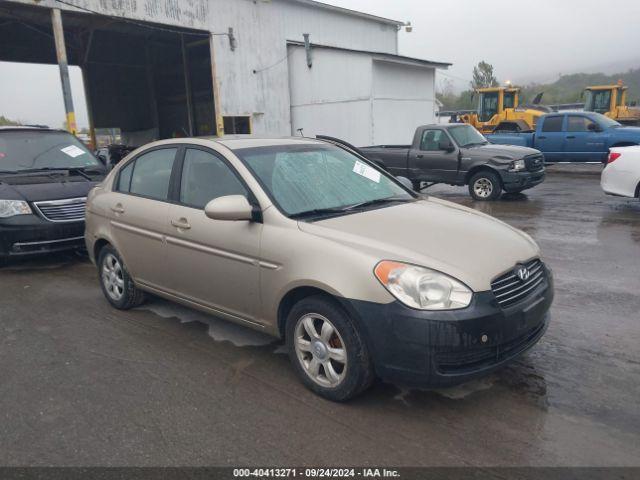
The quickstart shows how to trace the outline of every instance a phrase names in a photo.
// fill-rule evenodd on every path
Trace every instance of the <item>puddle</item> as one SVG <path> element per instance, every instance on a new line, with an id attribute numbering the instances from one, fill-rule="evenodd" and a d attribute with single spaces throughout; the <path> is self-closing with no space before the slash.
<path id="1" fill-rule="evenodd" d="M 170 302 L 160 299 L 155 299 L 139 308 L 141 310 L 147 310 L 163 318 L 177 318 L 182 323 L 198 322 L 208 325 L 208 335 L 216 341 L 227 341 L 238 347 L 255 346 L 261 346 L 268 345 L 277 341 L 273 337 L 230 322 L 225 320 L 218 319 L 210 315 Z"/>
<path id="2" fill-rule="evenodd" d="M 492 375 L 488 377 L 472 381 L 453 387 L 442 389 L 435 389 L 434 392 L 443 397 L 453 400 L 461 400 L 475 393 L 492 388 L 495 382 L 495 377 Z"/>

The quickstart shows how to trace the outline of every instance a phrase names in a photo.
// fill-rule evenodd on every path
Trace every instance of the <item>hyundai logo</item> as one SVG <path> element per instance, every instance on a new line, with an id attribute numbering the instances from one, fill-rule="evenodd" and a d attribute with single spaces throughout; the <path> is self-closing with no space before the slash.
<path id="1" fill-rule="evenodd" d="M 517 266 L 515 270 L 515 273 L 518 278 L 523 282 L 525 282 L 530 278 L 531 274 L 530 270 L 525 266 Z"/>

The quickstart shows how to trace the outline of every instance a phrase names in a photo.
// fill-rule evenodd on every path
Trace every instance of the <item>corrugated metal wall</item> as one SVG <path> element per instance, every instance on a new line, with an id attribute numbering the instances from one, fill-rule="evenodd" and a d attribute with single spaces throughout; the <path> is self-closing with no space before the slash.
<path id="1" fill-rule="evenodd" d="M 291 0 L 67 0 L 77 5 L 100 13 L 160 24 L 207 30 L 214 33 L 226 33 L 231 26 L 237 40 L 237 50 L 231 51 L 226 35 L 216 36 L 214 41 L 222 116 L 251 115 L 254 133 L 287 135 L 291 130 L 288 71 L 287 40 L 301 41 L 304 33 L 310 33 L 312 42 L 352 49 L 363 49 L 394 53 L 397 49 L 397 33 L 395 25 L 312 6 Z M 52 0 L 42 0 L 37 6 L 70 9 L 65 5 Z M 9 0 L 34 6 L 33 0 Z"/>
<path id="2" fill-rule="evenodd" d="M 373 130 L 374 144 L 411 144 L 415 128 L 420 125 L 435 123 L 435 69 L 431 67 L 416 66 L 386 61 L 375 60 L 373 64 Z"/>
<path id="3" fill-rule="evenodd" d="M 434 67 L 409 64 L 377 59 L 376 55 L 318 48 L 312 49 L 313 66 L 310 70 L 307 66 L 305 49 L 300 46 L 290 46 L 289 67 L 289 78 L 291 94 L 291 113 L 293 134 L 301 127 L 307 136 L 322 134 L 341 138 L 357 146 L 377 144 L 410 144 L 417 126 L 434 122 L 435 71 Z"/>

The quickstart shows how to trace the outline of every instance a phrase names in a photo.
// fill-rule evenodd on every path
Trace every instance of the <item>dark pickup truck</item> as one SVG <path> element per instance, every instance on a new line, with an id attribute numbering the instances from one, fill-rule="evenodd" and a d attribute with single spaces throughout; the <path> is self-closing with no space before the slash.
<path id="1" fill-rule="evenodd" d="M 470 194 L 475 200 L 494 200 L 500 197 L 502 191 L 509 193 L 518 193 L 542 183 L 545 177 L 544 156 L 537 150 L 531 148 L 490 144 L 488 140 L 472 126 L 459 124 L 436 124 L 417 127 L 412 145 L 385 145 L 359 148 L 360 153 L 370 160 L 378 164 L 396 176 L 403 176 L 412 181 L 415 190 L 421 190 L 424 184 L 444 183 L 454 185 L 468 185 Z"/>

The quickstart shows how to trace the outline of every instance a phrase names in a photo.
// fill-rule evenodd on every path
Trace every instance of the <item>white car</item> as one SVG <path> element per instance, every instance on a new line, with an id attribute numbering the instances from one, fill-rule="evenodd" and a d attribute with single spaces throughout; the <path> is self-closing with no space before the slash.
<path id="1" fill-rule="evenodd" d="M 631 146 L 629 147 L 621 147 L 611 148 L 606 165 L 602 173 L 601 180 L 601 186 L 606 194 L 634 198 L 640 197 L 640 146 Z"/>

